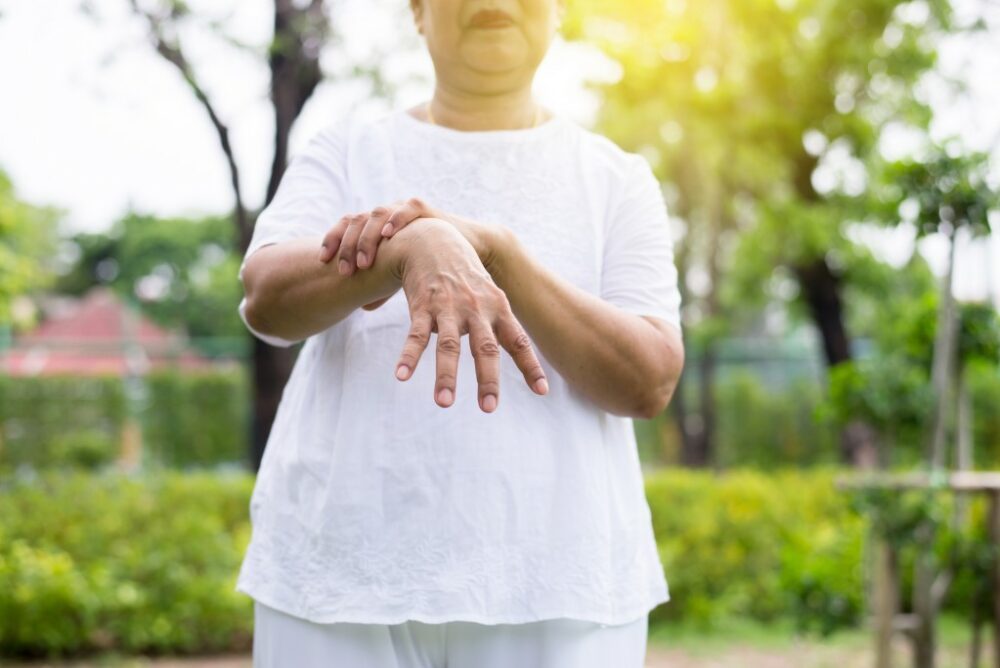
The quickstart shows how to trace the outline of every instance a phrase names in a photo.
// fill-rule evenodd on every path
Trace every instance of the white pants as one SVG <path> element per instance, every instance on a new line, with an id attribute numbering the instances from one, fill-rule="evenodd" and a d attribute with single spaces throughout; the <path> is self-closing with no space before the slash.
<path id="1" fill-rule="evenodd" d="M 557 619 L 521 624 L 484 625 L 470 622 L 453 622 L 430 624 L 413 621 L 392 625 L 343 623 L 319 624 L 291 616 L 256 601 L 253 646 L 253 667 L 258 668 L 608 668 L 642 668 L 645 660 L 648 616 L 644 616 L 630 623 L 612 626 L 572 619 Z"/>

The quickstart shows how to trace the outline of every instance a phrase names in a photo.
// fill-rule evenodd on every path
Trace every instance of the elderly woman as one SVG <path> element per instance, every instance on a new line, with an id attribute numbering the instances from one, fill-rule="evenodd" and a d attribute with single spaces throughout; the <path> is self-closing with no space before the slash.
<path id="1" fill-rule="evenodd" d="M 676 273 L 665 205 L 655 177 L 644 159 L 536 104 L 531 93 L 533 77 L 558 27 L 565 0 L 413 0 L 414 19 L 433 60 L 437 82 L 430 102 L 371 121 L 331 122 L 290 164 L 274 200 L 260 215 L 240 273 L 246 294 L 239 311 L 255 336 L 282 347 L 304 340 L 268 442 L 251 503 L 253 534 L 236 587 L 255 599 L 254 664 L 259 667 L 641 667 L 645 657 L 648 611 L 669 598 L 645 499 L 631 418 L 656 416 L 668 404 L 683 364 Z"/>

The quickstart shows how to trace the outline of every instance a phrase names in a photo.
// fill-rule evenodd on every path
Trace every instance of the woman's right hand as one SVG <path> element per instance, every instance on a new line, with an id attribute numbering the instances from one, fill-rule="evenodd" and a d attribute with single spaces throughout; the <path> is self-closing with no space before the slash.
<path id="1" fill-rule="evenodd" d="M 409 306 L 411 325 L 396 371 L 397 378 L 404 381 L 411 377 L 433 331 L 437 333 L 435 400 L 440 407 L 449 407 L 454 400 L 462 335 L 469 334 L 469 344 L 475 362 L 479 404 L 484 413 L 494 412 L 499 398 L 500 345 L 507 350 L 521 371 L 530 388 L 541 396 L 549 391 L 544 371 L 536 356 L 529 337 L 512 312 L 506 295 L 495 283 L 473 247 L 454 226 L 443 220 L 429 218 L 406 228 L 406 251 L 399 265 L 400 278 Z"/>

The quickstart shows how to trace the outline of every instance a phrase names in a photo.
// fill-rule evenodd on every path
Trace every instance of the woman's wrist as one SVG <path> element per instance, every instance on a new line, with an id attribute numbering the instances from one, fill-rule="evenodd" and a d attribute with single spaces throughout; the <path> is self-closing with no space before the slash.
<path id="1" fill-rule="evenodd" d="M 493 224 L 482 226 L 477 249 L 485 267 L 489 272 L 495 283 L 502 288 L 502 283 L 505 275 L 520 249 L 520 242 L 514 232 L 505 226 Z"/>
<path id="2" fill-rule="evenodd" d="M 397 232 L 390 238 L 383 242 L 382 249 L 379 250 L 379 254 L 385 252 L 390 274 L 397 287 L 401 287 L 406 265 L 415 251 L 422 248 L 422 244 L 416 240 L 427 235 L 455 234 L 457 230 L 445 220 L 427 218 L 414 225 L 408 225 Z"/>

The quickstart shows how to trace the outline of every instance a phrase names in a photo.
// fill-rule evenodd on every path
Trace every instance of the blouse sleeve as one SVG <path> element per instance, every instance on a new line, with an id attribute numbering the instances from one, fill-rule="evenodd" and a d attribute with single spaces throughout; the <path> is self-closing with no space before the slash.
<path id="1" fill-rule="evenodd" d="M 660 186 L 648 163 L 641 155 L 631 154 L 631 162 L 617 204 L 613 209 L 605 236 L 601 284 L 601 298 L 630 313 L 660 317 L 680 329 L 680 293 L 678 287 L 678 274 L 674 263 L 672 235 L 666 206 Z"/>
<path id="2" fill-rule="evenodd" d="M 345 123 L 340 123 L 320 131 L 303 150 L 292 158 L 281 179 L 273 199 L 258 215 L 250 242 L 239 269 L 238 277 L 242 284 L 247 262 L 251 255 L 264 246 L 299 238 L 316 237 L 318 254 L 320 239 L 346 211 L 350 198 L 345 166 Z M 274 346 L 289 347 L 297 342 L 264 334 L 251 327 L 245 316 L 246 300 L 244 296 L 238 307 L 239 314 L 247 329 L 256 337 Z"/>

